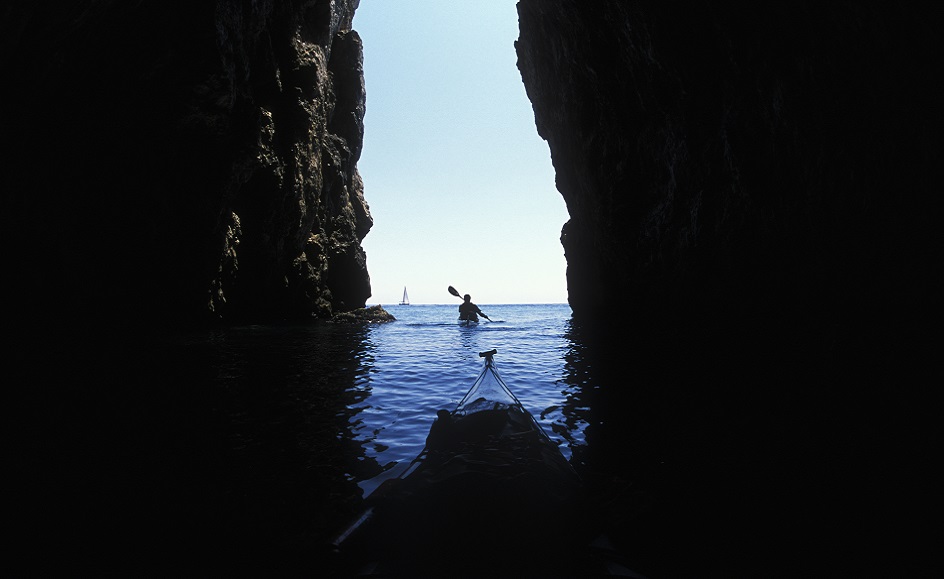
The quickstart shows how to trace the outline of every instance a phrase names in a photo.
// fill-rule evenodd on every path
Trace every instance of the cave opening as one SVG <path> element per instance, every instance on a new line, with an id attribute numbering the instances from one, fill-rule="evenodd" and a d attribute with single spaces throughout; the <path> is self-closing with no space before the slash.
<path id="1" fill-rule="evenodd" d="M 517 16 L 515 3 L 438 2 L 422 0 L 406 11 L 389 3 L 366 1 L 359 5 L 352 25 L 363 41 L 366 102 L 364 149 L 358 165 L 375 224 L 362 243 L 366 250 L 373 294 L 370 303 L 396 303 L 406 285 L 413 304 L 451 302 L 446 285 L 464 288 L 485 303 L 567 303 L 565 260 L 559 239 L 561 228 L 568 218 L 566 207 L 556 188 L 548 145 L 537 135 L 532 108 L 516 65 Z"/>

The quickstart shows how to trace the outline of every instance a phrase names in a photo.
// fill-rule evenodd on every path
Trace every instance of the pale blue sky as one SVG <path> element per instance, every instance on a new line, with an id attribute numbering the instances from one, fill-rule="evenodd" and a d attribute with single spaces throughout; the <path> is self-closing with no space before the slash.
<path id="1" fill-rule="evenodd" d="M 364 71 L 367 96 L 363 153 L 358 165 L 375 225 L 363 242 L 373 293 L 367 304 L 396 305 L 406 285 L 412 303 L 459 303 L 445 289 L 451 284 L 480 304 L 519 303 L 567 303 L 564 254 L 558 237 L 568 217 L 564 202 L 556 188 L 548 146 L 537 134 L 533 113 L 517 68 L 514 41 L 518 38 L 516 0 L 361 0 L 352 24 L 364 43 Z"/>

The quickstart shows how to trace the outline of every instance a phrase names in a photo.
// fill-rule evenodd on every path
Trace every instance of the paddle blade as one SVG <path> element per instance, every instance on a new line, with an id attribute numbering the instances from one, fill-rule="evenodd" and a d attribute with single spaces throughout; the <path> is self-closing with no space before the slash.
<path id="1" fill-rule="evenodd" d="M 449 293 L 457 297 L 461 297 L 460 293 L 452 286 L 448 286 L 448 289 Z"/>

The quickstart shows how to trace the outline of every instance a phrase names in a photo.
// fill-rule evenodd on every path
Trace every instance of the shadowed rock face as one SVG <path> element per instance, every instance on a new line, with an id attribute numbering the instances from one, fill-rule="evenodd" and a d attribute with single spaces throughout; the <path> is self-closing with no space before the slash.
<path id="1" fill-rule="evenodd" d="M 940 163 L 942 156 L 941 13 L 874 2 L 758 3 L 627 1 L 519 0 L 518 64 L 541 137 L 548 141 L 559 190 L 570 212 L 561 234 L 577 343 L 588 343 L 587 372 L 597 389 L 580 393 L 593 412 L 574 460 L 586 472 L 632 481 L 609 531 L 642 572 L 653 577 L 744 576 L 847 575 L 928 574 L 924 532 L 935 493 L 923 456 L 935 454 L 936 390 L 928 376 L 939 376 L 942 260 Z"/>
<path id="2" fill-rule="evenodd" d="M 516 44 L 519 66 L 541 136 L 548 141 L 560 191 L 571 215 L 560 236 L 567 256 L 569 300 L 577 316 L 597 321 L 630 319 L 641 330 L 663 327 L 729 327 L 736 331 L 790 332 L 829 350 L 837 342 L 886 343 L 891 326 L 911 334 L 924 326 L 941 271 L 940 234 L 934 218 L 939 188 L 934 172 L 941 155 L 941 89 L 929 79 L 941 73 L 937 12 L 904 10 L 873 2 L 846 2 L 826 7 L 813 2 L 745 6 L 708 2 L 598 2 L 522 0 L 518 4 L 520 36 Z"/>
<path id="3" fill-rule="evenodd" d="M 3 176 L 4 247 L 14 250 L 18 275 L 9 288 L 39 315 L 146 320 L 265 319 L 321 317 L 362 307 L 371 293 L 365 255 L 360 243 L 373 224 L 356 166 L 362 146 L 365 99 L 360 38 L 349 28 L 358 0 L 233 3 L 115 2 L 78 3 L 58 11 L 28 2 L 15 2 L 3 8 L 4 135 L 15 145 Z"/>

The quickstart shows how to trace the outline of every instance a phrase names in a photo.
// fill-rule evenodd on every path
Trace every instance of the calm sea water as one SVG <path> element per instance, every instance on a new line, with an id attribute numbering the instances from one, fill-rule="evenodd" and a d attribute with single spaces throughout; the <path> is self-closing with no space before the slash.
<path id="1" fill-rule="evenodd" d="M 146 475 L 169 502 L 154 515 L 158 525 L 167 524 L 167 510 L 187 522 L 181 544 L 210 539 L 231 558 L 252 553 L 278 553 L 287 558 L 300 555 L 336 531 L 359 509 L 359 501 L 382 481 L 399 473 L 422 449 L 437 410 L 455 407 L 484 367 L 480 352 L 497 349 L 496 367 L 514 393 L 570 459 L 586 443 L 581 371 L 577 369 L 582 345 L 575 343 L 569 305 L 479 305 L 492 319 L 471 327 L 457 324 L 457 304 L 436 305 L 384 306 L 397 320 L 379 324 L 338 324 L 322 322 L 232 327 L 202 331 L 171 339 L 161 360 L 159 394 L 165 412 L 148 409 L 162 439 L 156 457 L 147 457 Z"/>
<path id="2" fill-rule="evenodd" d="M 496 365 L 507 384 L 559 445 L 565 456 L 570 457 L 572 445 L 583 443 L 581 420 L 565 420 L 564 411 L 574 390 L 565 380 L 565 355 L 574 348 L 568 337 L 571 310 L 568 305 L 506 305 L 482 306 L 492 321 L 481 320 L 476 326 L 463 326 L 456 323 L 457 307 L 450 305 L 413 305 L 387 307 L 397 318 L 396 322 L 372 326 L 365 337 L 365 370 L 354 387 L 368 395 L 356 404 L 353 431 L 356 439 L 365 446 L 367 456 L 388 467 L 412 459 L 422 448 L 437 409 L 452 409 L 467 391 L 484 365 L 479 352 L 497 349 Z"/>

